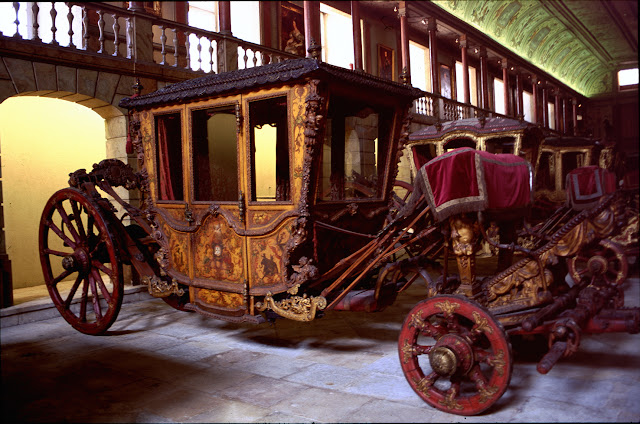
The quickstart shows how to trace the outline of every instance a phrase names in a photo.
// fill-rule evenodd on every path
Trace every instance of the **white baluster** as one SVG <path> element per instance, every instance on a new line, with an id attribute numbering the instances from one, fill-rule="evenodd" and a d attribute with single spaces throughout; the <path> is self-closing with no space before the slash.
<path id="1" fill-rule="evenodd" d="M 50 44 L 58 46 L 59 44 L 56 39 L 56 34 L 57 30 L 56 23 L 57 11 L 55 8 L 55 2 L 51 2 L 51 9 L 50 14 L 52 22 L 52 28 L 51 26 L 52 36 L 52 40 Z"/>
<path id="2" fill-rule="evenodd" d="M 16 26 L 16 31 L 13 37 L 22 39 L 21 38 L 23 37 L 19 34 L 19 25 L 18 12 L 20 7 L 20 3 L 18 2 L 13 2 L 13 7 L 15 11 L 16 19 L 15 18 L 14 23 Z"/>
<path id="3" fill-rule="evenodd" d="M 98 9 L 97 13 L 99 17 L 98 21 L 99 35 L 99 49 L 97 53 L 105 53 L 104 44 L 105 37 L 104 36 L 104 27 L 105 23 L 103 18 L 104 12 L 105 11 Z"/>
<path id="4" fill-rule="evenodd" d="M 83 19 L 83 26 L 82 30 L 83 44 L 83 49 L 85 50 L 89 50 L 89 37 L 90 39 L 89 30 L 89 20 L 88 13 L 89 13 L 86 7 L 82 5 Z"/>
<path id="5" fill-rule="evenodd" d="M 68 32 L 69 38 L 69 42 L 68 47 L 74 48 L 76 47 L 73 42 L 73 36 L 74 32 L 72 28 L 73 28 L 73 21 L 72 4 L 69 2 L 64 3 L 67 5 L 68 9 L 67 17 L 69 28 Z"/>
<path id="6" fill-rule="evenodd" d="M 133 42 L 133 28 L 132 24 L 131 17 L 127 17 L 126 20 L 126 33 L 127 53 L 127 57 L 128 59 L 132 59 L 134 55 Z"/>
<path id="7" fill-rule="evenodd" d="M 178 38 L 177 34 L 177 30 L 178 29 L 174 28 L 172 29 L 173 35 L 174 55 L 174 65 L 172 66 L 177 67 L 178 65 L 179 51 Z"/>
<path id="8" fill-rule="evenodd" d="M 190 69 L 190 62 L 191 58 L 190 53 L 190 44 L 189 37 L 191 33 L 187 31 L 185 33 L 186 39 L 185 43 L 186 51 L 186 69 Z"/>
<path id="9" fill-rule="evenodd" d="M 113 28 L 114 34 L 114 51 L 113 56 L 119 56 L 119 34 L 120 26 L 118 20 L 119 18 L 117 14 L 113 13 L 112 16 L 114 20 Z"/>
<path id="10" fill-rule="evenodd" d="M 208 51 L 209 51 L 210 59 L 210 71 L 211 73 L 215 73 L 213 66 L 214 62 L 213 57 L 214 48 L 213 47 L 214 40 L 210 39 L 209 38 L 210 45 Z"/>
<path id="11" fill-rule="evenodd" d="M 33 26 L 32 24 L 33 32 L 33 36 L 31 39 L 35 41 L 42 41 L 39 37 L 38 31 L 39 31 L 38 17 L 39 7 L 37 2 L 33 2 L 32 9 Z"/>
<path id="12" fill-rule="evenodd" d="M 201 39 L 202 38 L 198 37 L 198 43 L 197 47 L 198 55 L 198 71 L 203 71 L 202 65 L 201 50 L 202 49 L 201 44 Z"/>
<path id="13" fill-rule="evenodd" d="M 167 38 L 165 34 L 165 29 L 164 25 L 159 25 L 159 28 L 161 32 L 160 40 L 161 42 L 161 54 L 162 60 L 160 64 L 165 66 L 166 62 L 166 42 Z"/>

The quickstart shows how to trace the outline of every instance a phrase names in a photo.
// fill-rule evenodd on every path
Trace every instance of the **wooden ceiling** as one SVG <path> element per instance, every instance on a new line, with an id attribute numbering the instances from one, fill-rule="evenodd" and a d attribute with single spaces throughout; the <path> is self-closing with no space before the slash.
<path id="1" fill-rule="evenodd" d="M 408 21 L 412 31 L 426 31 L 426 26 L 422 22 L 423 18 L 435 17 L 438 24 L 438 36 L 445 39 L 464 34 L 471 39 L 476 38 L 478 45 L 487 44 L 494 58 L 501 58 L 500 47 L 505 48 L 518 57 L 525 68 L 529 63 L 588 98 L 614 92 L 617 84 L 615 80 L 617 70 L 638 66 L 638 0 L 431 0 L 431 1 L 406 1 Z M 364 1 L 366 5 L 391 14 L 398 1 Z"/>

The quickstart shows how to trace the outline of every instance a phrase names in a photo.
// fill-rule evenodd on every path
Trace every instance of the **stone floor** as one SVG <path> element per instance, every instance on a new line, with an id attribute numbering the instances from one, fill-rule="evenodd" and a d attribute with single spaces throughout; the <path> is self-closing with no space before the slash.
<path id="1" fill-rule="evenodd" d="M 257 325 L 225 323 L 193 313 L 178 311 L 138 290 L 129 294 L 117 320 L 106 336 L 88 336 L 77 332 L 60 317 L 27 310 L 30 302 L 23 303 L 24 315 L 20 320 L 11 314 L 3 314 L 1 331 L 2 417 L 4 422 L 484 422 L 640 422 L 640 335 L 619 334 L 586 335 L 577 354 L 558 363 L 546 376 L 536 373 L 539 344 L 519 344 L 512 340 L 515 350 L 513 374 L 508 390 L 490 410 L 480 416 L 464 417 L 441 412 L 422 402 L 409 386 L 400 370 L 396 342 L 401 323 L 409 310 L 423 297 L 424 286 L 416 285 L 401 294 L 393 305 L 380 313 L 329 312 L 322 318 L 306 324 L 285 320 Z M 627 305 L 640 306 L 640 278 L 627 279 Z"/>

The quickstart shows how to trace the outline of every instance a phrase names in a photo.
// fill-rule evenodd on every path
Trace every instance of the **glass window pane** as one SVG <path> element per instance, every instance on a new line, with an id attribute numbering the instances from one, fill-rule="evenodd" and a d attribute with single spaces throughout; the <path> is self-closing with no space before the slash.
<path id="1" fill-rule="evenodd" d="M 392 116 L 391 111 L 382 108 L 376 109 L 341 98 L 336 98 L 331 102 L 323 147 L 323 161 L 321 165 L 318 199 L 331 200 L 378 198 L 382 195 L 380 187 L 388 146 Z"/>
<path id="2" fill-rule="evenodd" d="M 287 116 L 287 100 L 285 96 L 251 102 L 249 108 L 251 124 L 251 181 L 252 201 L 290 201 L 289 152 Z"/>
<path id="3" fill-rule="evenodd" d="M 194 182 L 194 188 L 195 200 L 202 201 L 238 201 L 238 193 L 237 138 L 235 108 L 231 107 L 193 111 L 192 116 L 193 127 L 192 131 Z"/>
<path id="4" fill-rule="evenodd" d="M 156 161 L 158 192 L 158 200 L 184 200 L 183 183 L 182 148 L 181 129 L 181 121 L 179 112 L 173 114 L 161 115 L 155 116 L 156 146 Z"/>

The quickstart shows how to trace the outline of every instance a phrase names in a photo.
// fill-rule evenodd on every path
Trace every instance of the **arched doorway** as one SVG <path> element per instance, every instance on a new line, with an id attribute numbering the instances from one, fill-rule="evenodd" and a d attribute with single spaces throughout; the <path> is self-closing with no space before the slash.
<path id="1" fill-rule="evenodd" d="M 117 158 L 125 161 L 126 118 L 119 109 L 97 99 L 85 99 L 76 103 L 78 96 L 71 93 L 55 92 L 43 97 L 26 95 L 11 97 L 0 104 L 0 149 L 2 168 L 1 184 L 2 194 L 2 214 L 4 225 L 4 247 L 11 264 L 11 278 L 13 289 L 42 286 L 44 282 L 39 262 L 38 229 L 41 213 L 46 201 L 55 191 L 68 186 L 69 173 L 81 168 L 91 170 L 93 164 L 107 158 Z"/>

